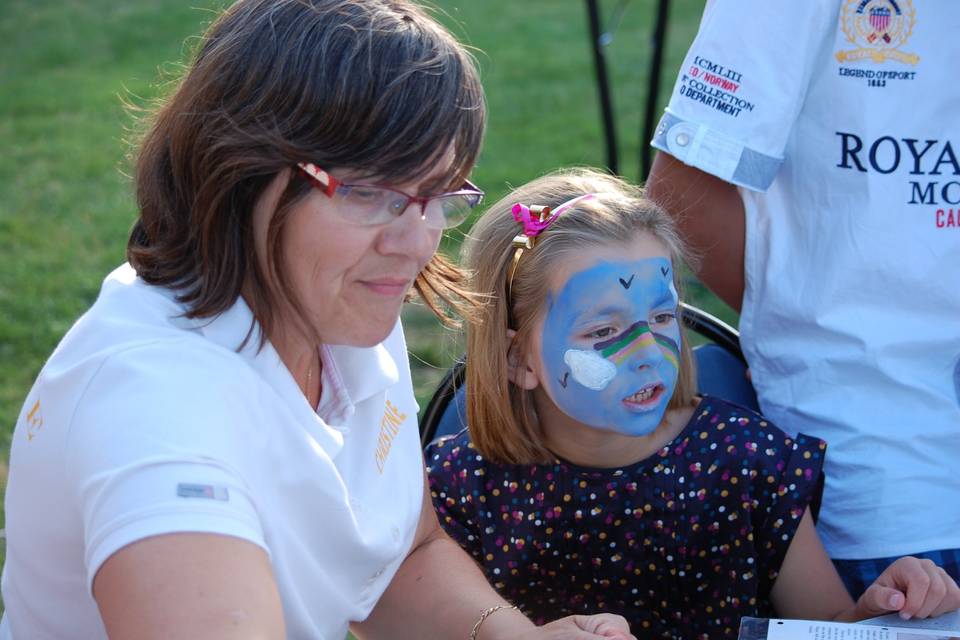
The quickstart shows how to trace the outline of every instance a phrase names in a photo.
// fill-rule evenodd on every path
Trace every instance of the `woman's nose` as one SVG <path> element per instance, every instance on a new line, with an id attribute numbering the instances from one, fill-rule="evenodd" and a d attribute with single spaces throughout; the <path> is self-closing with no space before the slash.
<path id="1" fill-rule="evenodd" d="M 423 218 L 424 210 L 420 202 L 410 202 L 405 211 L 390 223 L 386 228 L 380 239 L 380 251 L 385 254 L 399 254 L 414 258 L 423 263 L 429 260 L 438 248 L 442 230 L 430 228 Z"/>

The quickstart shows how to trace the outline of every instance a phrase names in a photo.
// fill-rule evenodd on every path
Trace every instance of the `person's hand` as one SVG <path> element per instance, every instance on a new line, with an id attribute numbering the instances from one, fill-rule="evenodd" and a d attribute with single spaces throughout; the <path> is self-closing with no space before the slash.
<path id="1" fill-rule="evenodd" d="M 598 614 L 596 615 L 577 615 L 565 617 L 537 628 L 522 636 L 517 640 L 598 640 L 602 639 L 615 640 L 637 640 L 629 631 L 629 626 L 624 618 L 618 615 L 608 614 Z"/>
<path id="2" fill-rule="evenodd" d="M 889 566 L 864 593 L 858 601 L 856 607 L 858 618 L 867 618 L 898 611 L 902 619 L 934 617 L 960 608 L 960 589 L 952 578 L 941 568 L 929 560 L 906 556 L 899 559 Z"/>

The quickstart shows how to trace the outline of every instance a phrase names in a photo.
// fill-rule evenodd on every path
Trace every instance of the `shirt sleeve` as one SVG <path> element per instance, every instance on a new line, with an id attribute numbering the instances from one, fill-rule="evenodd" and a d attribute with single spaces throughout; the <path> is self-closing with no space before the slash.
<path id="1" fill-rule="evenodd" d="M 764 0 L 708 0 L 698 33 L 685 58 L 666 109 L 651 144 L 681 161 L 730 182 L 760 192 L 769 187 L 783 159 L 783 153 L 823 48 L 823 41 L 830 35 L 839 15 L 839 4 L 831 0 L 806 0 L 789 4 Z"/>
<path id="2" fill-rule="evenodd" d="M 482 561 L 482 549 L 475 502 L 479 497 L 472 481 L 475 476 L 474 462 L 478 453 L 469 446 L 465 433 L 458 437 L 443 438 L 429 445 L 425 453 L 431 497 L 440 522 L 447 533 L 478 561 Z"/>
<path id="3" fill-rule="evenodd" d="M 146 347 L 109 357 L 87 386 L 71 421 L 66 469 L 83 520 L 88 589 L 102 563 L 121 548 L 146 537 L 179 532 L 197 532 L 226 535 L 245 539 L 268 550 L 247 476 L 249 458 L 258 447 L 255 425 L 259 416 L 243 401 L 256 393 L 252 373 L 222 374 L 243 366 L 221 355 L 184 353 L 168 347 Z"/>

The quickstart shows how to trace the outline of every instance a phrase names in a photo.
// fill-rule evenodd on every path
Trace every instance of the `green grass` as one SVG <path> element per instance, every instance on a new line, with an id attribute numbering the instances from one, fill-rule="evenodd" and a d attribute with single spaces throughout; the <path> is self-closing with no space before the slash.
<path id="1" fill-rule="evenodd" d="M 94 299 L 103 276 L 123 259 L 126 235 L 136 215 L 129 184 L 125 141 L 134 122 L 123 107 L 124 100 L 143 105 L 164 92 L 170 77 L 186 59 L 192 40 L 226 0 L 193 0 L 189 3 L 130 0 L 120 3 L 103 0 L 6 0 L 0 15 L 0 211 L 0 452 L 8 451 L 12 429 L 23 399 L 44 361 L 63 334 Z M 605 157 L 584 3 L 579 0 L 434 0 L 443 20 L 477 51 L 490 108 L 490 125 L 484 151 L 473 176 L 493 202 L 510 187 L 564 165 L 601 165 Z M 654 0 L 631 1 L 607 51 L 621 144 L 621 174 L 636 180 L 641 111 L 649 79 L 646 74 Z M 420 307 L 405 311 L 418 397 L 424 402 L 444 369 L 462 349 L 457 334 L 441 328 Z M 696 29 L 703 0 L 673 1 L 661 96 L 666 97 L 685 50 Z M 733 320 L 732 315 L 694 282 L 688 289 L 694 302 Z M 445 245 L 455 255 L 461 237 L 454 233 Z M 617 2 L 602 2 L 607 15 Z M 0 462 L 0 484 L 6 475 Z"/>

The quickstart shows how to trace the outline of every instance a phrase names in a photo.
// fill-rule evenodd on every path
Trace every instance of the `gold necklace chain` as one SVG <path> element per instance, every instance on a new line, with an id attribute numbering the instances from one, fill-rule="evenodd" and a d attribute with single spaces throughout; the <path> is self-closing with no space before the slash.
<path id="1" fill-rule="evenodd" d="M 312 357 L 307 371 L 306 384 L 306 390 L 305 394 L 308 402 L 316 406 L 319 402 L 319 395 L 316 403 L 312 403 L 311 396 L 313 389 L 312 383 L 313 369 L 313 359 Z M 319 349 L 315 349 L 317 360 L 320 361 L 320 356 Z"/>

